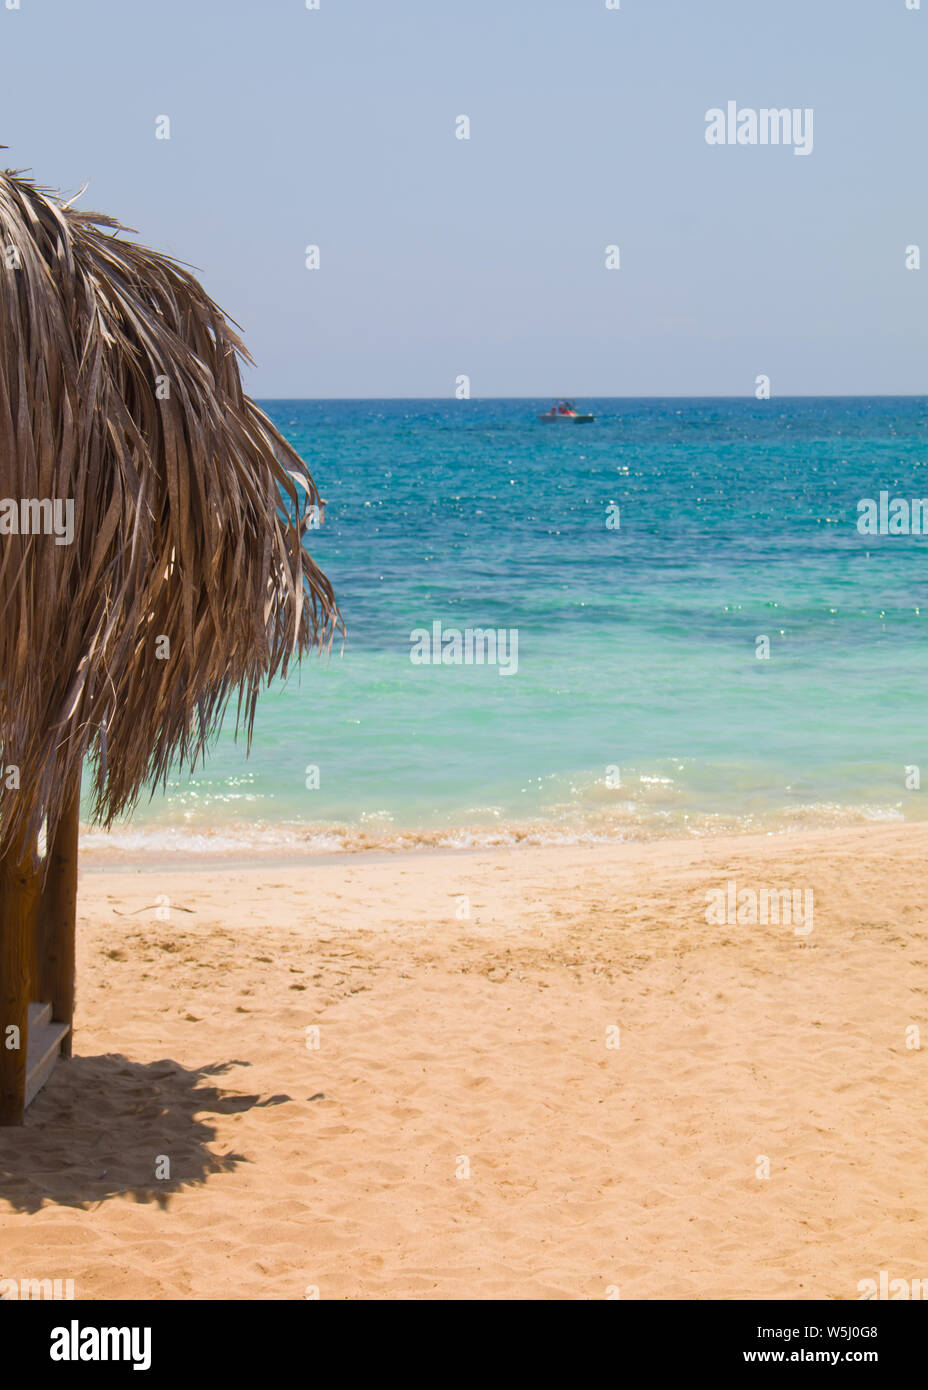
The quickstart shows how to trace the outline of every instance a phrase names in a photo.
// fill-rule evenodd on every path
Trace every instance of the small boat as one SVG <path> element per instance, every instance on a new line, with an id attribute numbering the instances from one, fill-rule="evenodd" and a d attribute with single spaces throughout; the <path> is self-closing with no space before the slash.
<path id="1" fill-rule="evenodd" d="M 555 401 L 550 410 L 539 415 L 539 419 L 543 422 L 562 421 L 570 421 L 576 423 L 589 423 L 594 421 L 594 415 L 578 413 L 573 402 L 569 400 Z"/>

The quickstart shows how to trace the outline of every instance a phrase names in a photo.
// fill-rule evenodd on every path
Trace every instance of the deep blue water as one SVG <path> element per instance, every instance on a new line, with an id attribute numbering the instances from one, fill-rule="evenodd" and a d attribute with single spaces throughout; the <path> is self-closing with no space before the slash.
<path id="1" fill-rule="evenodd" d="M 928 402 L 920 398 L 776 400 L 585 400 L 593 425 L 543 425 L 536 418 L 548 401 L 273 401 L 263 406 L 308 462 L 327 504 L 323 529 L 310 534 L 310 548 L 335 587 L 347 629 L 345 648 L 304 663 L 301 675 L 260 702 L 252 758 L 223 733 L 204 772 L 179 778 L 134 816 L 137 831 L 236 829 L 233 837 L 311 845 L 396 843 L 401 833 L 456 843 L 514 835 L 644 835 L 922 817 L 923 792 L 905 787 L 906 766 L 928 767 L 927 540 L 913 535 L 861 536 L 856 528 L 859 498 L 928 496 Z M 518 670 L 507 677 L 494 665 L 412 665 L 410 634 L 437 621 L 447 627 L 518 630 Z M 754 655 L 761 635 L 770 639 L 769 660 Z M 319 789 L 305 786 L 310 765 L 319 767 Z M 618 507 L 619 529 L 607 527 L 610 503 Z"/>

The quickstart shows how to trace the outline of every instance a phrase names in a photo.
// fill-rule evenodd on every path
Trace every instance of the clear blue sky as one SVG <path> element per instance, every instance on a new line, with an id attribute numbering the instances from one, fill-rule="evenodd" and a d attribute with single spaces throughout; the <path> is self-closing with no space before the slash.
<path id="1" fill-rule="evenodd" d="M 757 373 L 770 374 L 774 394 L 928 393 L 928 6 L 908 12 L 904 0 L 626 0 L 613 12 L 600 0 L 322 0 L 317 12 L 297 0 L 27 0 L 15 12 L 0 0 L 0 134 L 10 166 L 31 168 L 39 182 L 71 191 L 90 180 L 82 205 L 111 212 L 138 230 L 143 240 L 197 266 L 209 291 L 242 326 L 258 367 L 247 382 L 257 396 L 444 396 L 466 372 L 475 395 L 751 394 Z M 714 148 L 705 144 L 705 111 L 733 99 L 748 107 L 813 107 L 814 153 L 803 159 L 787 148 Z M 904 247 L 919 243 L 925 268 L 905 271 Z M 604 270 L 604 247 L 621 246 L 622 270 Z M 308 242 L 321 246 L 320 271 L 303 266 Z M 471 117 L 471 141 L 453 138 L 458 114 Z M 172 118 L 171 141 L 154 139 L 158 115 Z"/>

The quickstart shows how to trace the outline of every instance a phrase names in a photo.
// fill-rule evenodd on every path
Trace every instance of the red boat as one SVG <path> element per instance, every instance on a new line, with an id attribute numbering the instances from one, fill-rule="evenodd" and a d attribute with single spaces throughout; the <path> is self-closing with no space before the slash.
<path id="1" fill-rule="evenodd" d="M 573 402 L 569 400 L 561 400 L 555 402 L 549 411 L 541 414 L 539 418 L 542 422 L 563 421 L 571 421 L 575 423 L 586 423 L 593 422 L 595 415 L 578 413 Z"/>

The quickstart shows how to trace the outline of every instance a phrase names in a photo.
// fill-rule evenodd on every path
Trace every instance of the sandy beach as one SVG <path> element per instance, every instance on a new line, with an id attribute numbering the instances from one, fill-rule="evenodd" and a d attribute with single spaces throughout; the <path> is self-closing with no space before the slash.
<path id="1" fill-rule="evenodd" d="M 0 1131 L 0 1278 L 72 1278 L 76 1298 L 328 1298 L 605 1299 L 857 1298 L 860 1280 L 928 1276 L 926 1150 L 928 1039 L 915 1048 L 911 1026 L 928 1027 L 928 926 L 921 896 L 928 827 L 877 826 L 863 830 L 665 842 L 161 868 L 85 867 L 80 880 L 75 1060 L 60 1064 L 19 1130 Z M 728 884 L 814 889 L 812 931 L 781 923 L 718 925 L 706 922 L 706 893 Z"/>

